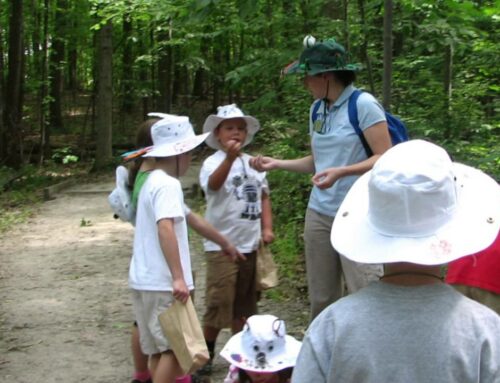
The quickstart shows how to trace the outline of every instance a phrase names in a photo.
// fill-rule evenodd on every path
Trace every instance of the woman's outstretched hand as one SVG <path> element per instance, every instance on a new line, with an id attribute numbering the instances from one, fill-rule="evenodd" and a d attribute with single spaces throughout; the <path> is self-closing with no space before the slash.
<path id="1" fill-rule="evenodd" d="M 276 168 L 277 166 L 277 161 L 273 158 L 265 156 L 259 155 L 258 156 L 252 157 L 249 161 L 250 166 L 256 170 L 261 172 L 271 170 Z"/>

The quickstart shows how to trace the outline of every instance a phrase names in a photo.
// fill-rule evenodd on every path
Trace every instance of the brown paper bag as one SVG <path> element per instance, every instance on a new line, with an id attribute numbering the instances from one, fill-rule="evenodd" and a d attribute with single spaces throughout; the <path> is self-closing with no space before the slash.
<path id="1" fill-rule="evenodd" d="M 167 339 L 183 371 L 186 375 L 194 372 L 201 367 L 206 364 L 209 359 L 209 355 L 200 324 L 191 298 L 189 298 L 186 305 L 176 300 L 169 308 L 159 315 L 159 319 L 163 332 Z"/>
<path id="2" fill-rule="evenodd" d="M 257 291 L 261 291 L 272 288 L 277 286 L 279 281 L 278 274 L 278 268 L 276 264 L 273 259 L 272 253 L 270 251 L 269 247 L 265 245 L 261 239 L 259 247 L 257 251 L 256 268 L 256 287 Z"/>

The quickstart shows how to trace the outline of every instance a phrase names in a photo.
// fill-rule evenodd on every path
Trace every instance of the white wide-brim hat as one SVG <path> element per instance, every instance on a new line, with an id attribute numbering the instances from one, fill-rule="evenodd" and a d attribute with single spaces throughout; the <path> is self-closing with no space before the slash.
<path id="1" fill-rule="evenodd" d="M 164 115 L 165 117 L 153 124 L 151 128 L 151 135 L 153 144 L 142 157 L 166 157 L 175 156 L 190 151 L 202 143 L 210 133 L 195 135 L 193 128 L 187 116 Z"/>
<path id="2" fill-rule="evenodd" d="M 497 182 L 483 172 L 468 166 L 452 162 L 445 150 L 438 146 L 422 140 L 412 140 L 395 146 L 382 155 L 371 171 L 360 177 L 347 194 L 336 215 L 331 232 L 331 242 L 338 252 L 352 260 L 361 263 L 382 263 L 405 262 L 424 265 L 439 265 L 484 249 L 494 241 L 500 228 L 500 187 Z"/>
<path id="3" fill-rule="evenodd" d="M 223 348 L 220 355 L 237 368 L 249 371 L 269 373 L 278 371 L 295 366 L 296 360 L 300 350 L 302 343 L 291 336 L 287 335 L 284 321 L 283 321 L 272 315 L 256 315 L 249 317 L 242 331 L 232 336 Z"/>
<path id="4" fill-rule="evenodd" d="M 245 119 L 247 131 L 247 135 L 245 141 L 242 146 L 243 147 L 249 144 L 252 140 L 255 134 L 260 128 L 260 124 L 256 118 L 245 114 L 238 108 L 236 104 L 229 104 L 231 105 L 219 106 L 217 109 L 217 114 L 208 116 L 203 126 L 203 133 L 212 133 L 219 125 L 224 120 L 238 118 Z M 211 147 L 218 150 L 222 149 L 222 148 L 216 136 L 213 134 L 206 139 L 206 144 Z"/>

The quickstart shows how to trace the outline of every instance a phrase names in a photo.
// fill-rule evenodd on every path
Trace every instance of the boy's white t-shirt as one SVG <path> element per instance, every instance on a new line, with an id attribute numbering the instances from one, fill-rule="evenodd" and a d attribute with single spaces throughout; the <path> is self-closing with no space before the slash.
<path id="1" fill-rule="evenodd" d="M 241 253 L 248 253 L 257 249 L 261 235 L 261 209 L 262 192 L 269 193 L 265 172 L 258 172 L 249 166 L 250 155 L 243 154 L 234 161 L 225 182 L 219 190 L 213 191 L 208 188 L 208 179 L 226 157 L 226 152 L 219 150 L 204 161 L 200 173 L 200 184 L 205 193 L 207 204 L 205 219 L 233 243 Z M 220 251 L 220 246 L 208 240 L 204 240 L 204 251 Z"/>
<path id="2" fill-rule="evenodd" d="M 173 291 L 173 286 L 171 273 L 160 245 L 158 231 L 157 222 L 165 218 L 174 219 L 174 228 L 178 245 L 180 258 L 185 281 L 190 290 L 194 288 L 192 277 L 186 217 L 190 212 L 184 203 L 182 188 L 179 180 L 170 176 L 161 170 L 153 170 L 141 189 L 138 200 L 133 252 L 129 273 L 129 286 L 137 290 L 160 291 Z"/>

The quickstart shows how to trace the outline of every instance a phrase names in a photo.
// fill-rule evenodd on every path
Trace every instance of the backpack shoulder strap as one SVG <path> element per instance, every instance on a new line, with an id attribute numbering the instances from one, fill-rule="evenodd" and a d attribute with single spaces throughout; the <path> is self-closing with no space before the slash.
<path id="1" fill-rule="evenodd" d="M 359 90 L 355 90 L 349 98 L 348 103 L 348 113 L 349 121 L 353 127 L 356 133 L 359 137 L 367 155 L 367 157 L 371 157 L 373 153 L 363 134 L 363 133 L 359 126 L 358 112 L 357 105 L 357 101 L 362 92 Z"/>

